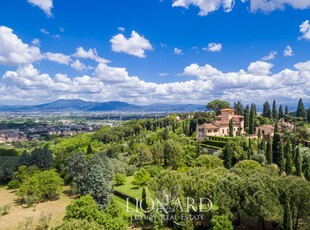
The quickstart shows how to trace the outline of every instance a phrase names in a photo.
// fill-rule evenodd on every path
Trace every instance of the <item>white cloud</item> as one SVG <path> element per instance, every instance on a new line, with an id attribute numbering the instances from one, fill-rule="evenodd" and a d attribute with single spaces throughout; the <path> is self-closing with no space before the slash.
<path id="1" fill-rule="evenodd" d="M 72 55 L 75 57 L 76 57 L 80 58 L 93 60 L 100 63 L 109 63 L 110 61 L 100 57 L 97 52 L 96 49 L 89 49 L 88 51 L 86 50 L 82 47 L 78 47 L 75 54 Z"/>
<path id="2" fill-rule="evenodd" d="M 4 26 L 0 26 L 0 64 L 7 65 L 14 65 L 32 63 L 41 59 L 41 55 L 40 50 L 38 47 L 26 44 L 14 34 L 12 29 L 9 28 Z"/>
<path id="3" fill-rule="evenodd" d="M 270 69 L 274 66 L 270 63 L 259 61 L 255 61 L 257 62 L 252 62 L 248 67 L 248 71 L 250 74 L 259 75 L 259 76 L 264 75 L 268 75 L 270 73 Z"/>
<path id="4" fill-rule="evenodd" d="M 205 16 L 213 12 L 218 10 L 222 7 L 225 12 L 231 12 L 235 4 L 235 0 L 173 0 L 172 7 L 183 7 L 187 9 L 192 5 L 197 7 L 200 9 L 199 16 Z M 255 12 L 260 11 L 265 12 L 269 12 L 277 10 L 283 10 L 286 5 L 291 7 L 295 9 L 299 9 L 301 10 L 310 8 L 310 1 L 308 0 L 252 0 L 241 0 L 242 3 L 249 2 L 250 4 L 250 8 L 251 12 Z"/>
<path id="5" fill-rule="evenodd" d="M 77 60 L 75 61 L 71 64 L 71 66 L 72 68 L 79 71 L 83 71 L 89 68 L 83 63 L 78 60 Z"/>
<path id="6" fill-rule="evenodd" d="M 199 7 L 200 11 L 199 14 L 201 16 L 205 16 L 210 13 L 216 11 L 222 6 L 225 12 L 230 12 L 232 9 L 234 5 L 235 1 L 233 0 L 173 0 L 173 2 L 172 6 L 175 7 L 182 7 L 187 8 L 191 5 L 193 5 Z"/>
<path id="7" fill-rule="evenodd" d="M 285 50 L 283 51 L 283 55 L 286 57 L 293 56 L 294 55 L 293 50 L 291 47 L 292 46 L 287 46 Z"/>
<path id="8" fill-rule="evenodd" d="M 220 52 L 222 48 L 222 44 L 220 43 L 210 43 L 209 42 L 208 47 L 201 48 L 203 49 L 201 50 L 212 52 Z"/>
<path id="9" fill-rule="evenodd" d="M 28 0 L 29 4 L 30 2 L 31 4 L 36 6 L 43 10 L 48 17 L 51 17 L 52 16 L 52 12 L 51 11 L 53 7 L 53 0 Z"/>
<path id="10" fill-rule="evenodd" d="M 161 77 L 165 77 L 169 75 L 169 73 L 164 72 L 162 73 L 157 74 Z"/>
<path id="11" fill-rule="evenodd" d="M 298 38 L 301 39 L 310 40 L 310 27 L 309 20 L 307 20 L 303 22 L 300 26 L 300 31 L 302 34 L 303 35 Z"/>
<path id="12" fill-rule="evenodd" d="M 47 35 L 51 33 L 50 32 L 43 28 L 42 29 L 41 27 L 40 32 Z"/>
<path id="13" fill-rule="evenodd" d="M 44 57 L 50 61 L 56 62 L 60 64 L 62 64 L 69 65 L 69 64 L 71 60 L 70 56 L 62 54 L 63 53 L 56 53 L 46 52 L 48 53 L 44 53 Z"/>
<path id="14" fill-rule="evenodd" d="M 180 82 L 160 83 L 146 82 L 135 76 L 130 76 L 125 68 L 111 67 L 104 63 L 99 63 L 93 74 L 74 77 L 70 77 L 64 74 L 58 74 L 51 76 L 47 74 L 41 73 L 30 64 L 19 66 L 16 71 L 7 71 L 0 80 L 0 103 L 7 103 L 34 103 L 55 100 L 61 98 L 65 98 L 69 99 L 76 98 L 97 101 L 118 100 L 133 103 L 156 103 L 160 102 L 171 103 L 199 103 L 203 104 L 217 98 L 225 100 L 234 101 L 241 100 L 246 103 L 251 102 L 261 103 L 267 100 L 276 99 L 280 102 L 296 102 L 300 96 L 306 101 L 310 101 L 310 61 L 302 63 L 298 63 L 294 66 L 296 70 L 285 69 L 272 75 L 270 71 L 272 64 L 259 61 L 250 64 L 247 71 L 241 70 L 234 72 L 229 72 L 225 73 L 209 65 L 200 66 L 196 64 L 192 64 L 184 68 L 183 74 L 197 77 L 197 79 Z"/>
<path id="15" fill-rule="evenodd" d="M 125 28 L 123 27 L 118 27 L 118 29 L 119 31 L 124 32 L 125 30 Z"/>
<path id="16" fill-rule="evenodd" d="M 186 67 L 183 72 L 182 75 L 191 76 L 204 77 L 208 76 L 212 76 L 217 75 L 222 73 L 216 69 L 211 66 L 212 65 L 206 64 L 205 66 L 201 66 L 201 68 L 198 64 L 194 63 L 196 64 L 191 64 L 191 65 Z"/>
<path id="17" fill-rule="evenodd" d="M 39 47 L 40 45 L 40 40 L 36 38 L 32 40 L 32 45 Z"/>
<path id="18" fill-rule="evenodd" d="M 122 52 L 131 55 L 141 58 L 146 58 L 145 51 L 149 50 L 153 50 L 152 46 L 149 41 L 142 36 L 140 36 L 137 32 L 133 31 L 132 30 L 131 36 L 129 39 L 125 38 L 123 34 L 119 34 L 112 37 L 110 41 L 112 46 L 113 51 L 118 53 Z"/>
<path id="19" fill-rule="evenodd" d="M 267 61 L 275 59 L 275 58 L 277 54 L 277 52 L 275 51 L 271 51 L 269 54 L 261 59 L 263 61 Z"/>
<path id="20" fill-rule="evenodd" d="M 183 51 L 181 49 L 175 48 L 174 49 L 174 54 L 177 55 L 183 55 Z"/>

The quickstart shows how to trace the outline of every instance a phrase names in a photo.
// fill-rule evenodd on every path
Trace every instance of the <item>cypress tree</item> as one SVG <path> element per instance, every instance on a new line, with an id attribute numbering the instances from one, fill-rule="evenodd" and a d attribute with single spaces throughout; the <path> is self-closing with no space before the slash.
<path id="1" fill-rule="evenodd" d="M 229 141 L 226 145 L 226 147 L 224 149 L 223 154 L 224 162 L 224 166 L 229 169 L 231 168 L 232 164 L 232 149 L 231 144 Z"/>
<path id="2" fill-rule="evenodd" d="M 309 182 L 310 180 L 310 159 L 309 157 L 305 164 L 304 169 L 304 176 Z"/>
<path id="3" fill-rule="evenodd" d="M 253 105 L 254 116 L 257 116 L 257 111 L 256 104 Z"/>
<path id="4" fill-rule="evenodd" d="M 270 105 L 268 101 L 266 101 L 263 106 L 263 115 L 262 113 L 263 117 L 265 117 L 271 119 L 272 117 L 272 115 Z"/>
<path id="5" fill-rule="evenodd" d="M 300 97 L 298 104 L 297 112 L 296 113 L 296 117 L 306 118 L 304 117 L 306 117 L 306 113 L 302 99 Z"/>
<path id="6" fill-rule="evenodd" d="M 234 108 L 236 116 L 237 115 L 243 115 L 243 107 L 240 101 L 236 102 L 238 103 L 234 103 Z"/>
<path id="7" fill-rule="evenodd" d="M 254 111 L 255 113 L 254 108 L 254 103 L 253 105 L 252 103 L 250 112 L 249 125 L 249 134 L 254 134 Z"/>
<path id="8" fill-rule="evenodd" d="M 289 116 L 289 112 L 288 107 L 286 104 L 285 110 L 285 114 L 284 115 L 285 121 L 287 121 L 287 117 Z"/>
<path id="9" fill-rule="evenodd" d="M 146 211 L 147 209 L 146 193 L 145 187 L 143 187 L 142 192 L 142 201 L 141 199 L 142 204 L 141 205 L 143 210 Z"/>
<path id="10" fill-rule="evenodd" d="M 273 159 L 273 163 L 278 164 L 276 165 L 280 166 L 280 159 L 279 142 L 281 141 L 279 133 L 275 133 L 273 139 L 272 147 Z"/>
<path id="11" fill-rule="evenodd" d="M 261 129 L 259 127 L 258 132 L 258 137 L 260 140 L 261 136 Z"/>
<path id="12" fill-rule="evenodd" d="M 233 130 L 234 132 L 233 127 L 233 119 L 230 119 L 229 124 L 229 136 L 232 137 L 234 136 L 234 133 Z"/>
<path id="13" fill-rule="evenodd" d="M 310 107 L 307 112 L 307 122 L 310 123 Z"/>
<path id="14" fill-rule="evenodd" d="M 266 153 L 266 157 L 268 164 L 272 164 L 273 159 L 272 146 L 271 138 L 269 133 L 268 132 L 267 140 Z"/>
<path id="15" fill-rule="evenodd" d="M 279 125 L 277 120 L 275 123 L 274 130 L 275 135 L 277 133 L 279 133 Z"/>
<path id="16" fill-rule="evenodd" d="M 249 129 L 248 131 L 249 127 L 249 123 L 250 115 L 249 106 L 247 105 L 244 112 L 244 128 L 248 133 Z"/>
<path id="17" fill-rule="evenodd" d="M 284 118 L 283 106 L 281 104 L 279 107 L 279 119 Z"/>
<path id="18" fill-rule="evenodd" d="M 252 150 L 253 152 L 252 147 L 252 141 L 250 137 L 249 139 L 248 142 L 249 140 L 248 153 L 248 160 L 251 160 L 252 158 Z"/>
<path id="19" fill-rule="evenodd" d="M 295 156 L 295 161 L 296 175 L 298 176 L 302 176 L 302 158 L 299 147 L 298 147 L 294 150 L 296 151 Z"/>
<path id="20" fill-rule="evenodd" d="M 285 170 L 285 162 L 284 153 L 282 141 L 279 142 L 279 147 L 278 147 L 280 155 L 279 158 L 279 162 L 280 176 Z"/>
<path id="21" fill-rule="evenodd" d="M 292 214 L 291 211 L 289 203 L 289 202 L 286 198 L 284 208 L 283 225 L 283 230 L 293 230 Z"/>
<path id="22" fill-rule="evenodd" d="M 266 152 L 266 144 L 264 138 L 262 138 L 261 141 L 259 148 L 261 150 L 265 152 Z"/>
<path id="23" fill-rule="evenodd" d="M 273 104 L 272 113 L 273 119 L 276 120 L 279 118 L 277 109 L 276 102 L 277 101 L 273 100 Z"/>
<path id="24" fill-rule="evenodd" d="M 93 151 L 91 145 L 91 143 L 89 143 L 87 149 L 87 154 L 91 154 Z"/>
<path id="25" fill-rule="evenodd" d="M 288 140 L 285 147 L 285 159 L 286 157 L 285 171 L 287 175 L 291 175 L 293 174 L 292 157 L 292 147 L 290 141 Z"/>

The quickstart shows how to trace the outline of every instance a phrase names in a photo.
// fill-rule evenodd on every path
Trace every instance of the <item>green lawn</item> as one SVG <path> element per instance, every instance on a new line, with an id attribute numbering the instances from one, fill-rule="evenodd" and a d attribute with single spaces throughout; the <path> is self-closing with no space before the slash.
<path id="1" fill-rule="evenodd" d="M 133 179 L 134 181 L 134 176 L 128 176 L 130 177 L 126 177 L 126 181 L 124 185 L 119 186 L 115 186 L 114 189 L 114 190 L 119 192 L 130 197 L 135 198 L 141 199 L 143 186 L 137 186 L 132 184 Z M 151 197 L 151 196 L 150 192 L 146 186 L 145 185 L 146 191 L 146 193 L 147 197 Z"/>

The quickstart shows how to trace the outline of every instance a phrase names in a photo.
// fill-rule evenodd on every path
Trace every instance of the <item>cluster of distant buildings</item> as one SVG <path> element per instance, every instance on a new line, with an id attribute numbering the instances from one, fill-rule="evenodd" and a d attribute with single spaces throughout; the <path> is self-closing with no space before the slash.
<path id="1" fill-rule="evenodd" d="M 39 125 L 32 127 L 20 129 L 6 129 L 0 130 L 0 143 L 19 142 L 33 141 L 42 139 L 46 138 L 50 136 L 72 136 L 81 133 L 94 131 L 100 129 L 104 124 L 85 124 L 75 124 L 53 125 Z"/>

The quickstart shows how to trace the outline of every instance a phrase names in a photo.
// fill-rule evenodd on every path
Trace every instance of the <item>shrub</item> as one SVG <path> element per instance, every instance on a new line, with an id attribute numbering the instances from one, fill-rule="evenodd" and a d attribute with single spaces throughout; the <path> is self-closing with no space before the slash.
<path id="1" fill-rule="evenodd" d="M 126 180 L 126 176 L 123 174 L 117 173 L 115 176 L 114 180 L 116 185 L 119 186 L 125 184 Z"/>
<path id="2" fill-rule="evenodd" d="M 8 189 L 16 189 L 20 188 L 20 184 L 21 185 L 19 181 L 17 180 L 11 180 L 8 184 Z"/>
<path id="3" fill-rule="evenodd" d="M 210 229 L 215 230 L 221 230 L 225 229 L 226 230 L 233 230 L 233 226 L 232 223 L 227 216 L 221 215 L 223 216 L 216 216 L 216 215 L 212 217 L 211 222 L 212 228 Z"/>
<path id="4" fill-rule="evenodd" d="M 136 185 L 144 185 L 150 180 L 150 176 L 149 172 L 147 172 L 144 168 L 140 168 L 136 173 L 134 177 L 134 179 L 132 183 Z"/>
<path id="5" fill-rule="evenodd" d="M 19 197 L 29 206 L 40 201 L 51 200 L 55 199 L 59 196 L 62 189 L 63 182 L 58 173 L 57 173 L 53 170 L 47 170 L 49 171 L 45 171 L 39 172 L 30 177 L 26 178 L 24 182 L 22 184 L 18 192 Z"/>
<path id="6" fill-rule="evenodd" d="M 105 228 L 104 228 L 94 221 L 90 222 L 86 220 L 71 220 L 71 221 L 63 223 L 63 224 L 55 228 L 55 230 L 90 230 L 105 230 Z"/>

